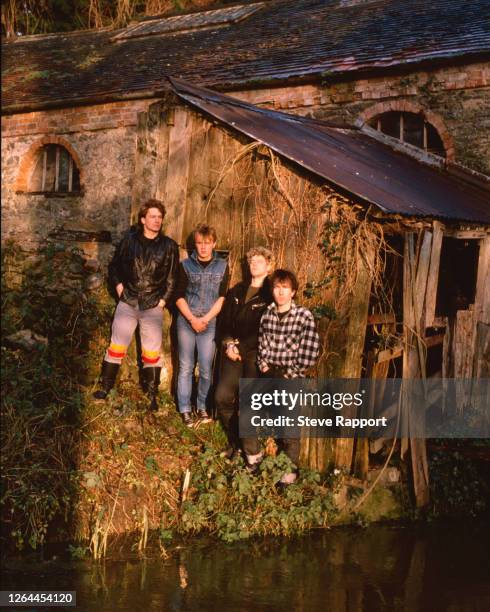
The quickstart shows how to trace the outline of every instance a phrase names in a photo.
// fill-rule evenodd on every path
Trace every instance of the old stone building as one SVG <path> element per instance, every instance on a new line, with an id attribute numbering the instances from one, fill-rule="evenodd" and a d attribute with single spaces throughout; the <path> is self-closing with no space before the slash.
<path id="1" fill-rule="evenodd" d="M 119 31 L 102 30 L 22 37 L 4 44 L 3 57 L 2 179 L 3 239 L 22 236 L 23 247 L 33 250 L 51 234 L 81 240 L 83 247 L 104 257 L 111 251 L 106 232 L 116 240 L 127 225 L 137 198 L 143 194 L 138 159 L 138 116 L 168 93 L 167 75 L 227 92 L 254 104 L 344 124 L 364 124 L 483 173 L 490 171 L 489 88 L 490 28 L 485 17 L 489 7 L 487 0 L 436 0 L 432 2 L 395 0 L 286 0 L 246 3 L 191 14 L 148 19 Z M 157 142 L 150 155 L 179 165 L 183 147 L 191 147 L 189 116 L 177 112 L 164 152 Z M 185 190 L 177 184 L 162 194 L 171 210 L 168 232 L 182 244 L 189 227 L 182 217 Z M 156 181 L 147 185 L 149 191 L 159 190 Z"/>
<path id="2" fill-rule="evenodd" d="M 278 262 L 298 270 L 308 300 L 318 290 L 319 326 L 325 340 L 320 373 L 335 377 L 487 377 L 490 336 L 490 189 L 489 77 L 490 32 L 488 0 L 284 0 L 241 3 L 196 13 L 146 19 L 127 28 L 19 38 L 4 45 L 2 144 L 3 239 L 13 238 L 30 252 L 51 240 L 78 244 L 89 256 L 106 263 L 115 242 L 133 219 L 140 202 L 151 196 L 163 199 L 167 207 L 166 232 L 185 249 L 190 232 L 197 222 L 206 220 L 218 226 L 220 244 L 238 277 L 240 258 L 252 242 L 266 242 L 277 254 Z M 310 466 L 322 469 L 330 461 L 366 476 L 368 445 L 341 438 L 333 448 L 314 441 L 302 450 Z M 412 461 L 418 505 L 427 501 L 427 466 L 424 446 L 412 440 Z M 332 268 L 338 273 L 332 286 L 324 279 Z"/>

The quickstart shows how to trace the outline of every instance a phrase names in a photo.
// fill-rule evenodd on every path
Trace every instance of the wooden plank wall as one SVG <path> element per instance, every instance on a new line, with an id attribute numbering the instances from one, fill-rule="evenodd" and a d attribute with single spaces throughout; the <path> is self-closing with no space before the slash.
<path id="1" fill-rule="evenodd" d="M 366 334 L 368 311 L 372 282 L 371 270 L 373 269 L 375 254 L 373 246 L 358 261 L 358 275 L 355 290 L 352 298 L 345 340 L 346 348 L 343 366 L 341 374 L 341 378 L 360 378 L 362 369 L 362 358 Z M 350 471 L 353 460 L 354 444 L 354 438 L 338 438 L 335 444 L 335 463 L 337 467 L 346 469 Z M 346 413 L 345 416 L 355 416 L 355 414 L 350 415 Z"/>
<path id="2" fill-rule="evenodd" d="M 167 205 L 166 232 L 183 247 L 196 223 L 207 222 L 216 226 L 219 234 L 218 247 L 232 251 L 233 282 L 240 278 L 239 257 L 244 254 L 251 244 L 262 241 L 250 224 L 254 204 L 247 191 L 250 182 L 260 185 L 263 180 L 264 164 L 255 163 L 253 167 L 237 164 L 232 171 L 221 174 L 250 140 L 233 135 L 188 108 L 167 100 L 151 107 L 139 120 L 136 166 L 133 188 L 133 216 L 140 201 L 148 197 L 161 197 Z M 441 249 L 445 228 L 438 222 L 433 222 L 433 232 L 425 231 L 418 236 L 411 232 L 406 235 L 404 263 L 404 310 L 405 342 L 403 348 L 387 357 L 403 354 L 403 377 L 425 376 L 425 330 L 434 324 Z M 454 337 L 444 336 L 444 351 L 447 357 L 456 358 L 458 371 L 480 373 L 489 371 L 485 363 L 488 354 L 490 315 L 490 289 L 489 272 L 490 238 L 479 233 L 481 240 L 477 289 L 474 310 L 459 314 Z M 368 262 L 360 262 L 359 279 L 343 337 L 338 339 L 344 346 L 331 376 L 360 378 L 371 285 Z M 326 440 L 304 441 L 302 454 L 312 468 L 325 469 L 331 460 L 338 466 L 350 469 L 353 458 L 353 440 L 341 439 L 334 441 Z M 411 450 L 418 506 L 426 504 L 428 492 L 428 476 L 424 442 L 414 440 L 404 445 Z M 360 444 L 357 460 L 358 471 L 365 475 L 367 446 Z M 466 352 L 455 349 L 464 337 L 471 349 Z M 373 375 L 382 376 L 387 367 L 373 366 Z M 366 253 L 368 261 L 375 253 Z M 288 253 L 289 258 L 302 255 Z M 222 180 L 214 190 L 220 176 Z"/>
<path id="3" fill-rule="evenodd" d="M 477 282 L 474 311 L 475 320 L 474 327 L 474 339 L 473 344 L 474 348 L 473 363 L 473 378 L 490 378 L 490 234 L 480 240 L 480 249 L 478 265 Z"/>
<path id="4" fill-rule="evenodd" d="M 162 198 L 167 208 L 166 228 L 168 235 L 175 239 L 178 243 L 182 245 L 182 236 L 187 199 L 193 119 L 192 114 L 185 109 L 176 107 L 174 111 L 174 121 L 168 133 L 168 153 L 166 170 L 162 168 L 162 173 L 158 183 L 157 196 Z M 168 130 L 163 128 L 162 141 Z M 162 142 L 162 147 L 165 148 L 165 142 Z"/>

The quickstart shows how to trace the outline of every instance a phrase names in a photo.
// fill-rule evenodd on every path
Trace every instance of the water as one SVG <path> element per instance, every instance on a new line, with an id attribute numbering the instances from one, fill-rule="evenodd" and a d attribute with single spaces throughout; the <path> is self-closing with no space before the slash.
<path id="1" fill-rule="evenodd" d="M 102 563 L 57 560 L 46 562 L 11 561 L 4 572 L 3 589 L 77 590 L 77 610 L 92 612 L 120 611 L 193 611 L 262 612 L 289 611 L 364 612 L 373 611 L 488 612 L 490 607 L 490 531 L 486 523 L 461 523 L 405 527 L 376 525 L 363 529 L 339 528 L 292 540 L 274 539 L 227 545 L 211 539 L 192 540 L 176 548 L 169 548 L 169 558 L 107 560 Z"/>

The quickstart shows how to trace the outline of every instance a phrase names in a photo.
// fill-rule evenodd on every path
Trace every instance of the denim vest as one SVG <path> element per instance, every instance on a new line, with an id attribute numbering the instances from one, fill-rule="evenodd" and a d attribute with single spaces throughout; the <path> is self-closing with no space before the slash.
<path id="1" fill-rule="evenodd" d="M 185 297 L 187 303 L 193 315 L 199 317 L 204 315 L 208 312 L 219 297 L 219 287 L 226 270 L 227 262 L 213 253 L 213 258 L 209 264 L 205 267 L 201 266 L 197 258 L 197 253 L 194 251 L 191 256 L 183 261 L 182 264 L 188 277 L 188 284 Z"/>

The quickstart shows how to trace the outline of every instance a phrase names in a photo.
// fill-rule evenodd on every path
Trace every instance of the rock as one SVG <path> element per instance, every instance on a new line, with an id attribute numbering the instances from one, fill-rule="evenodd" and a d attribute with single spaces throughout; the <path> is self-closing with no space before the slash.
<path id="1" fill-rule="evenodd" d="M 28 329 L 25 329 L 10 335 L 5 338 L 6 343 L 14 348 L 21 348 L 27 350 L 32 350 L 37 348 L 41 345 L 48 346 L 48 339 Z"/>
<path id="2" fill-rule="evenodd" d="M 32 269 L 31 269 L 30 273 L 31 277 L 35 278 L 36 280 L 41 278 L 45 276 L 46 275 L 46 271 L 41 267 L 37 267 Z"/>
<path id="3" fill-rule="evenodd" d="M 101 481 L 99 475 L 95 472 L 86 472 L 83 474 L 85 481 L 84 483 L 87 488 L 100 488 L 101 484 Z"/>
<path id="4" fill-rule="evenodd" d="M 337 491 L 333 495 L 334 502 L 337 508 L 342 509 L 347 505 L 348 497 L 348 487 L 345 485 L 341 485 Z"/>
<path id="5" fill-rule="evenodd" d="M 371 522 L 387 520 L 398 520 L 402 518 L 404 514 L 404 509 L 401 502 L 401 497 L 399 492 L 395 491 L 393 487 L 386 488 L 378 485 L 372 491 L 358 510 L 359 515 L 365 520 Z"/>
<path id="6" fill-rule="evenodd" d="M 68 272 L 78 277 L 83 275 L 83 270 L 82 266 L 77 263 L 72 263 L 72 264 L 68 266 Z"/>
<path id="7" fill-rule="evenodd" d="M 94 272 L 98 272 L 100 269 L 100 264 L 98 260 L 94 259 L 89 259 L 85 261 L 84 266 L 87 271 Z"/>
<path id="8" fill-rule="evenodd" d="M 379 482 L 386 485 L 398 483 L 400 480 L 400 471 L 395 467 L 389 467 L 384 470 Z M 373 482 L 378 476 L 382 469 L 376 469 L 368 471 L 368 481 Z"/>
<path id="9" fill-rule="evenodd" d="M 85 288 L 89 291 L 93 291 L 99 288 L 103 285 L 103 279 L 101 275 L 96 273 L 94 273 L 87 277 L 84 284 Z"/>

